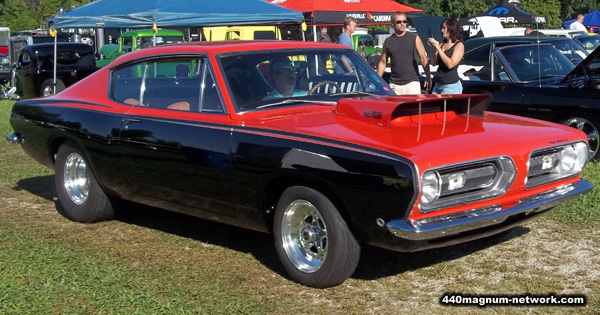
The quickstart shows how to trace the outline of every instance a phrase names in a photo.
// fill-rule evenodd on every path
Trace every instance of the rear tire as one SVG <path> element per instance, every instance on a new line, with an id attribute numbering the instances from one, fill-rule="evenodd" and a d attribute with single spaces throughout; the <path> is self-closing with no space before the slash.
<path id="1" fill-rule="evenodd" d="M 589 146 L 589 160 L 593 160 L 600 161 L 600 137 L 599 133 L 600 125 L 596 121 L 591 118 L 586 118 L 575 116 L 568 118 L 561 121 L 562 124 L 575 128 L 582 131 L 586 134 L 588 140 Z"/>
<path id="2" fill-rule="evenodd" d="M 46 79 L 42 84 L 40 92 L 40 96 L 44 97 L 55 94 L 53 90 L 53 79 Z M 64 90 L 65 90 L 66 87 L 63 81 L 57 78 L 56 83 L 56 94 Z"/>
<path id="3" fill-rule="evenodd" d="M 89 165 L 88 160 L 82 150 L 77 147 L 74 143 L 68 142 L 59 147 L 56 160 L 55 169 L 55 183 L 59 202 L 62 207 L 61 214 L 73 221 L 88 223 L 112 219 L 116 216 L 110 201 L 97 182 Z"/>
<path id="4" fill-rule="evenodd" d="M 284 267 L 293 280 L 301 284 L 312 287 L 321 288 L 336 286 L 342 283 L 353 274 L 358 264 L 360 256 L 360 246 L 352 234 L 343 218 L 330 200 L 318 191 L 304 186 L 293 186 L 286 189 L 281 196 L 276 209 L 273 228 L 276 248 L 278 256 Z"/>

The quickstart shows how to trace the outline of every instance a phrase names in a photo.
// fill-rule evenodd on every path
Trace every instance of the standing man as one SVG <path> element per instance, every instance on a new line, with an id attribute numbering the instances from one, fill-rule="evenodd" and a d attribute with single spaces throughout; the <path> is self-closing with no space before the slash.
<path id="1" fill-rule="evenodd" d="M 431 83 L 431 78 L 428 59 L 424 46 L 419 36 L 415 33 L 408 32 L 406 28 L 408 22 L 406 14 L 402 12 L 397 11 L 392 14 L 392 24 L 395 30 L 395 34 L 391 35 L 384 41 L 382 54 L 377 66 L 377 73 L 382 77 L 386 67 L 388 56 L 391 60 L 390 68 L 391 66 L 390 86 L 397 95 L 416 94 L 421 94 L 421 88 L 418 69 L 417 56 L 419 57 L 426 74 L 426 80 L 424 83 L 424 89 L 429 90 Z"/>
<path id="2" fill-rule="evenodd" d="M 331 43 L 332 42 L 330 37 L 328 34 L 328 30 L 327 26 L 323 26 L 321 29 L 321 35 L 319 41 L 320 42 L 327 42 Z"/>
<path id="3" fill-rule="evenodd" d="M 580 14 L 579 14 L 576 21 L 572 22 L 570 26 L 569 25 L 569 29 L 574 30 L 582 31 L 587 32 L 587 28 L 583 25 L 584 15 Z"/>
<path id="4" fill-rule="evenodd" d="M 338 39 L 338 43 L 344 45 L 348 46 L 353 49 L 354 49 L 353 43 L 352 36 L 356 29 L 356 19 L 351 16 L 347 16 L 344 21 L 344 29 L 342 33 Z M 343 66 L 343 71 L 347 73 L 351 73 L 354 71 L 352 66 L 349 61 L 345 56 L 341 56 L 341 62 Z"/>
<path id="5" fill-rule="evenodd" d="M 345 18 L 344 23 L 344 29 L 342 33 L 338 39 L 338 43 L 341 44 L 349 46 L 349 47 L 354 48 L 353 46 L 352 35 L 355 31 L 356 29 L 356 20 L 353 16 L 349 16 Z"/>

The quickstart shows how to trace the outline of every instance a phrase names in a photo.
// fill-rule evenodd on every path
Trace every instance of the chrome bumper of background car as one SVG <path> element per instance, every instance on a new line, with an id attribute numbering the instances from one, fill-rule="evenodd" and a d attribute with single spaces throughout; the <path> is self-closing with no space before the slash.
<path id="1" fill-rule="evenodd" d="M 24 142 L 23 136 L 17 133 L 9 133 L 5 138 L 9 143 L 14 144 L 19 144 Z"/>
<path id="2" fill-rule="evenodd" d="M 511 217 L 521 214 L 526 214 L 517 220 L 511 220 L 511 225 L 527 220 L 533 214 L 542 212 L 556 206 L 561 203 L 581 196 L 588 192 L 593 188 L 592 184 L 584 180 L 578 182 L 520 200 L 518 205 L 501 211 L 500 206 L 495 206 L 468 211 L 449 215 L 417 220 L 396 220 L 388 222 L 386 226 L 394 235 L 400 238 L 415 241 L 423 241 L 436 239 L 455 235 L 460 233 L 467 232 L 486 227 L 496 225 L 501 225 Z"/>

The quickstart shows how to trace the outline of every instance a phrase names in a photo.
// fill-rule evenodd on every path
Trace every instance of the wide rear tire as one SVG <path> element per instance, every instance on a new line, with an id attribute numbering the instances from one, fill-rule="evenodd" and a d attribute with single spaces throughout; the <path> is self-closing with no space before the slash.
<path id="1" fill-rule="evenodd" d="M 353 274 L 358 264 L 360 256 L 360 246 L 349 229 L 346 223 L 332 202 L 323 194 L 313 189 L 302 186 L 292 186 L 285 190 L 279 200 L 275 214 L 273 227 L 276 248 L 278 256 L 284 267 L 293 280 L 301 284 L 312 287 L 321 288 L 336 286 L 342 283 Z"/>
<path id="2" fill-rule="evenodd" d="M 82 150 L 75 144 L 71 142 L 67 142 L 59 147 L 56 159 L 55 170 L 55 183 L 59 202 L 62 207 L 61 214 L 73 221 L 88 223 L 112 219 L 116 216 L 109 199 L 99 185 L 96 180 L 91 169 L 87 158 Z"/>

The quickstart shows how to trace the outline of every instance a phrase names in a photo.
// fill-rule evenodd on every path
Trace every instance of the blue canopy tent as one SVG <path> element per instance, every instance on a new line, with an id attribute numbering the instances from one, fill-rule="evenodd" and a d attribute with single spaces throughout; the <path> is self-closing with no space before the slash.
<path id="1" fill-rule="evenodd" d="M 598 10 L 594 10 L 584 15 L 584 19 L 583 24 L 586 26 L 596 26 L 600 27 L 600 13 Z M 568 20 L 563 22 L 562 27 L 568 29 L 571 23 L 572 23 L 577 20 L 575 19 L 571 19 L 573 20 Z"/>
<path id="2" fill-rule="evenodd" d="M 64 13 L 55 16 L 53 25 L 55 29 L 68 28 L 96 28 L 101 31 L 107 28 L 150 28 L 155 25 L 159 27 L 189 27 L 251 25 L 280 25 L 301 24 L 304 19 L 303 14 L 262 0 L 245 0 L 207 1 L 195 2 L 183 0 L 95 0 L 89 3 Z M 55 59 L 56 57 L 56 44 L 55 46 Z M 56 84 L 56 77 L 53 82 Z"/>
<path id="3" fill-rule="evenodd" d="M 160 27 L 226 26 L 237 25 L 264 25 L 301 24 L 304 18 L 301 12 L 295 11 L 261 0 L 237 0 L 192 2 L 185 0 L 96 0 L 89 3 L 54 17 L 54 27 L 59 28 L 91 28 L 95 27 L 116 28 L 149 28 L 155 24 Z"/>

